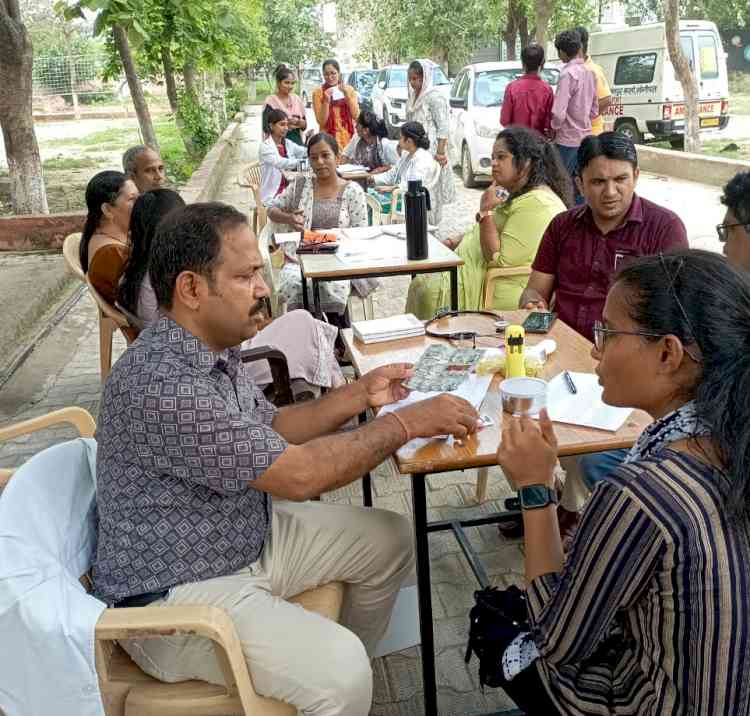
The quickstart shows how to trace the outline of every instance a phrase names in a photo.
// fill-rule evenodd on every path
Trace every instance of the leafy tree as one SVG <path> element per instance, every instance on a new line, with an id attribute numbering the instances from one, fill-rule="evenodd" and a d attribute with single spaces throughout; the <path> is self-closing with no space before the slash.
<path id="1" fill-rule="evenodd" d="M 0 120 L 11 182 L 11 198 L 12 208 L 15 214 L 48 213 L 48 207 L 39 150 L 35 134 L 32 113 L 32 83 L 33 51 L 27 30 L 22 19 L 18 0 L 0 0 Z"/>
<path id="2" fill-rule="evenodd" d="M 281 63 L 294 67 L 299 68 L 307 61 L 321 61 L 330 55 L 332 50 L 332 39 L 322 28 L 318 4 L 313 0 L 265 0 L 263 17 L 268 36 L 268 44 L 270 48 L 269 62 L 265 67 L 269 69 Z"/>
<path id="3" fill-rule="evenodd" d="M 82 10 L 86 9 L 98 12 L 94 26 L 94 36 L 109 35 L 119 56 L 129 87 L 132 101 L 135 109 L 144 143 L 158 150 L 158 143 L 131 48 L 129 34 L 142 38 L 147 34 L 140 20 L 144 17 L 145 0 L 81 0 L 73 6 L 68 6 L 65 0 L 58 0 L 57 9 L 68 20 L 84 17 Z"/>

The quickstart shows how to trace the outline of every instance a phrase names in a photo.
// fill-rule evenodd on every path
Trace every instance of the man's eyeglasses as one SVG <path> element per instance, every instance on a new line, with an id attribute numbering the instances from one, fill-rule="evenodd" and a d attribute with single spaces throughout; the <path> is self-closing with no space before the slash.
<path id="1" fill-rule="evenodd" d="M 739 226 L 745 227 L 745 230 L 750 233 L 750 224 L 746 224 L 739 222 L 724 224 L 720 224 L 716 225 L 716 231 L 720 242 L 726 242 L 729 237 L 729 233 L 728 229 Z"/>

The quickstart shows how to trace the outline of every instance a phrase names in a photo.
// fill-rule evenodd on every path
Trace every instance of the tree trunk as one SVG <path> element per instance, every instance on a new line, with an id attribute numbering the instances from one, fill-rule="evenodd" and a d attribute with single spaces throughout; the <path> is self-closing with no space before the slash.
<path id="1" fill-rule="evenodd" d="M 116 25 L 112 28 L 115 43 L 122 63 L 130 91 L 132 101 L 139 123 L 144 144 L 158 151 L 159 147 L 148 108 L 130 49 L 126 33 L 122 26 Z"/>
<path id="2" fill-rule="evenodd" d="M 226 88 L 232 88 L 233 86 L 233 82 L 231 74 L 226 70 L 224 70 L 223 73 L 224 84 Z"/>
<path id="3" fill-rule="evenodd" d="M 518 0 L 509 0 L 507 15 L 506 28 L 502 32 L 502 36 L 506 49 L 506 60 L 511 61 L 516 60 L 516 41 L 518 30 L 518 20 L 519 8 Z"/>
<path id="4" fill-rule="evenodd" d="M 530 43 L 530 36 L 528 24 L 528 18 L 524 12 L 519 20 L 519 24 L 518 29 L 520 40 L 521 47 L 523 48 L 527 47 Z"/>
<path id="5" fill-rule="evenodd" d="M 167 94 L 171 110 L 173 114 L 177 115 L 178 111 L 178 95 L 172 58 L 170 49 L 167 45 L 163 45 L 161 49 L 161 55 Z"/>
<path id="6" fill-rule="evenodd" d="M 183 76 L 186 93 L 192 95 L 196 100 L 198 95 L 197 88 L 196 73 L 195 64 L 192 62 L 186 62 L 183 68 Z"/>
<path id="7" fill-rule="evenodd" d="M 534 0 L 535 28 L 535 37 L 536 43 L 542 46 L 546 50 L 548 25 L 553 11 L 552 0 Z"/>
<path id="8" fill-rule="evenodd" d="M 16 0 L 0 0 L 0 120 L 9 171 L 12 209 L 15 214 L 49 213 L 41 161 L 34 129 L 32 110 L 32 83 L 33 49 L 26 30 L 21 20 L 20 10 Z"/>
<path id="9" fill-rule="evenodd" d="M 679 20 L 679 7 L 678 0 L 665 0 L 664 7 L 665 30 L 670 60 L 682 87 L 685 103 L 685 140 L 684 147 L 687 152 L 700 152 L 698 93 L 696 79 L 687 58 L 682 50 L 680 39 Z"/>

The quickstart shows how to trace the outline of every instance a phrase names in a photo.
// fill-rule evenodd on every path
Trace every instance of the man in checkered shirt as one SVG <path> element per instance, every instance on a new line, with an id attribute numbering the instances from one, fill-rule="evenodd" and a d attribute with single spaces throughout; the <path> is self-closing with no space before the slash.
<path id="1" fill-rule="evenodd" d="M 406 407 L 350 431 L 336 432 L 356 414 L 403 398 L 410 367 L 402 364 L 383 367 L 314 401 L 277 410 L 245 373 L 238 346 L 256 333 L 267 288 L 262 278 L 263 259 L 244 215 L 229 206 L 217 203 L 190 205 L 163 218 L 153 242 L 149 273 L 161 312 L 158 320 L 143 331 L 115 365 L 105 387 L 98 424 L 97 491 L 99 538 L 93 573 L 96 595 L 112 606 L 212 604 L 227 610 L 237 628 L 257 692 L 290 703 L 307 715 L 368 715 L 373 691 L 369 657 L 385 631 L 399 588 L 414 566 L 410 522 L 393 512 L 308 500 L 358 479 L 412 438 L 448 434 L 463 436 L 477 429 L 477 413 L 466 401 L 445 395 Z M 123 645 L 144 671 L 166 682 L 194 679 L 224 683 L 211 643 L 195 636 L 125 641 Z M 332 580 L 347 583 L 341 625 L 285 601 L 289 597 Z"/>

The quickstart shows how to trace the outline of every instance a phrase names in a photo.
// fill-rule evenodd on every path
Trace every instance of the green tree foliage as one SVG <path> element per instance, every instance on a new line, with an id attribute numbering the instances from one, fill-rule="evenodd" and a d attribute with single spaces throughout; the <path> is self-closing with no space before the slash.
<path id="1" fill-rule="evenodd" d="M 264 24 L 267 29 L 270 54 L 266 66 L 267 70 L 283 62 L 291 67 L 300 67 L 306 62 L 319 62 L 331 55 L 332 47 L 332 37 L 322 30 L 319 6 L 314 0 L 266 0 L 264 6 Z"/>
<path id="2" fill-rule="evenodd" d="M 744 28 L 750 28 L 750 2 L 746 0 L 680 0 L 679 5 L 680 19 L 699 19 L 710 20 L 716 23 L 720 31 L 729 32 Z M 663 21 L 664 17 L 664 9 L 663 0 L 627 0 L 626 5 L 628 16 L 653 19 Z"/>

